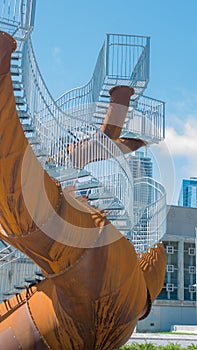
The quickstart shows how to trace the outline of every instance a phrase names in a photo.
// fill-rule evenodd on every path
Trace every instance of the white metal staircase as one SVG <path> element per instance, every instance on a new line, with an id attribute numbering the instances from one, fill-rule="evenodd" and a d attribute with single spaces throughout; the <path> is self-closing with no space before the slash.
<path id="1" fill-rule="evenodd" d="M 149 143 L 149 144 L 156 143 L 164 139 L 164 114 L 165 110 L 163 102 L 143 95 L 142 94 L 147 86 L 149 79 L 150 38 L 143 36 L 112 34 L 107 35 L 99 54 L 92 77 L 86 85 L 69 91 L 62 95 L 55 103 L 65 112 L 65 119 L 67 114 L 83 117 L 86 120 L 100 127 L 102 123 L 109 105 L 109 90 L 115 86 L 120 85 L 126 85 L 131 86 L 135 89 L 135 93 L 131 98 L 129 111 L 123 128 L 121 136 L 129 138 L 140 138 Z"/>
<path id="2" fill-rule="evenodd" d="M 127 239 L 131 241 L 139 253 L 159 240 L 165 232 L 165 189 L 153 179 L 148 178 L 138 179 L 133 182 L 132 172 L 125 157 L 113 141 L 101 132 L 100 128 L 109 105 L 109 89 L 117 85 L 127 85 L 135 88 L 135 94 L 131 100 L 127 117 L 121 135 L 126 138 L 139 138 L 149 143 L 157 143 L 164 138 L 164 103 L 142 95 L 149 81 L 149 62 L 150 38 L 141 36 L 108 34 L 99 54 L 93 75 L 89 82 L 82 87 L 74 89 L 66 93 L 55 102 L 52 97 L 41 75 L 33 50 L 30 34 L 33 28 L 36 0 L 0 0 L 0 29 L 8 32 L 16 38 L 18 45 L 17 51 L 12 55 L 11 69 L 15 99 L 19 117 L 28 140 L 40 162 L 50 175 L 58 180 L 63 186 L 74 185 L 76 198 L 86 196 L 90 205 L 104 211 L 107 217 Z M 20 259 L 27 259 L 24 255 L 5 243 L 0 252 L 0 271 L 9 271 L 15 260 Z M 35 267 L 32 267 L 31 273 L 18 275 L 23 276 L 14 286 L 22 286 L 25 279 L 34 280 Z M 86 153 L 74 152 L 77 142 L 82 149 L 87 148 Z M 10 293 L 16 293 L 16 287 Z"/>
<path id="3" fill-rule="evenodd" d="M 31 285 L 37 283 L 44 278 L 40 269 L 28 258 L 22 253 L 10 245 L 3 241 L 0 241 L 0 274 L 1 278 L 0 289 L 0 302 L 7 298 L 20 292 Z"/>

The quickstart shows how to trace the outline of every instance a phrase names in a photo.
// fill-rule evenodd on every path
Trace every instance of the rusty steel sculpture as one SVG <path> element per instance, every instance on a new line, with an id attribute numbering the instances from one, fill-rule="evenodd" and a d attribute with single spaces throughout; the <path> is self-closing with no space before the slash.
<path id="1" fill-rule="evenodd" d="M 45 279 L 39 283 L 3 302 L 0 306 L 0 349 L 80 349 L 117 349 L 129 339 L 136 325 L 137 321 L 147 316 L 150 311 L 151 305 L 159 293 L 163 285 L 166 263 L 166 258 L 162 242 L 138 255 L 134 247 L 107 218 L 105 212 L 89 206 L 86 196 L 75 196 L 75 186 L 68 186 L 64 188 L 43 169 L 29 145 L 17 114 L 10 70 L 10 58 L 17 45 L 12 36 L 0 31 L 0 208 L 1 238 L 28 256 L 42 269 Z M 144 145 L 144 141 L 139 139 L 123 139 L 120 135 L 134 89 L 127 86 L 118 86 L 110 91 L 111 101 L 101 129 L 124 153 L 135 150 Z M 96 135 L 93 141 L 77 142 L 66 151 L 72 160 L 81 152 L 77 166 L 82 169 L 86 163 L 86 146 L 94 148 L 97 139 Z M 102 157 L 92 152 L 91 161 L 95 162 L 110 157 L 104 151 Z M 4 348 L 2 344 L 8 344 Z"/>

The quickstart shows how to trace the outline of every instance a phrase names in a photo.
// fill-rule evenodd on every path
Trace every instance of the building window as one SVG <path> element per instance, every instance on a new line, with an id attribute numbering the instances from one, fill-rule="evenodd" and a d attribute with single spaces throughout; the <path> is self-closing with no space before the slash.
<path id="1" fill-rule="evenodd" d="M 174 290 L 174 284 L 168 283 L 167 282 L 166 287 L 167 292 L 173 292 Z"/>
<path id="2" fill-rule="evenodd" d="M 174 265 L 167 265 L 167 272 L 172 273 L 174 272 Z"/>
<path id="3" fill-rule="evenodd" d="M 167 246 L 166 249 L 167 254 L 174 254 L 174 247 L 172 246 Z"/>
<path id="4" fill-rule="evenodd" d="M 196 273 L 196 269 L 195 266 L 189 266 L 189 274 L 195 274 Z"/>
<path id="5" fill-rule="evenodd" d="M 190 256 L 194 256 L 195 254 L 195 248 L 191 247 L 188 248 L 188 253 Z"/>
<path id="6" fill-rule="evenodd" d="M 196 291 L 196 286 L 192 285 L 189 285 L 189 292 L 191 293 L 195 293 Z"/>

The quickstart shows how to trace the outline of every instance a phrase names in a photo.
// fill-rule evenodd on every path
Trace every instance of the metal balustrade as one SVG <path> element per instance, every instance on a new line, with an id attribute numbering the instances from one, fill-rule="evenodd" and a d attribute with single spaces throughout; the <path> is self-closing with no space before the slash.
<path id="1" fill-rule="evenodd" d="M 113 175 L 106 166 L 106 172 L 100 176 L 98 168 L 92 161 L 92 153 L 97 154 L 97 161 L 103 159 L 103 164 L 105 163 L 104 159 L 109 158 L 109 164 L 113 158 L 119 160 L 124 158 L 120 151 L 113 142 L 104 135 L 98 128 L 94 127 L 91 123 L 95 109 L 95 104 L 85 103 L 87 96 L 90 96 L 90 83 L 83 87 L 82 90 L 76 89 L 70 93 L 63 96 L 67 98 L 67 108 L 71 100 L 70 108 L 74 115 L 65 114 L 53 100 L 40 74 L 33 51 L 31 43 L 29 39 L 25 44 L 23 53 L 24 57 L 23 63 L 24 68 L 27 73 L 24 78 L 24 82 L 25 90 L 30 98 L 28 104 L 31 114 L 36 134 L 39 138 L 44 150 L 54 164 L 66 168 L 80 169 L 80 164 L 85 164 L 87 169 L 93 176 L 101 181 L 105 190 L 113 193 L 114 198 L 119 198 L 125 209 L 130 214 L 126 218 L 131 222 L 125 234 L 131 232 L 132 220 L 132 204 L 130 200 L 127 204 L 127 192 L 129 195 L 129 199 L 133 197 L 132 192 L 131 179 L 125 184 L 124 178 L 126 173 L 129 174 L 128 166 L 125 160 L 119 165 L 120 169 L 117 173 L 117 178 L 122 173 L 122 181 L 112 182 Z M 131 102 L 132 106 L 128 114 L 128 123 L 133 123 L 133 129 L 137 135 L 141 135 L 143 131 L 147 133 L 146 137 L 153 138 L 153 133 L 155 136 L 154 141 L 164 136 L 160 121 L 164 119 L 164 106 L 162 102 L 141 95 L 138 100 Z M 91 150 L 87 151 L 84 155 L 80 152 L 74 155 L 74 146 L 78 141 L 82 149 L 88 147 L 91 143 L 86 140 L 92 141 Z M 158 205 L 154 207 L 155 213 L 155 218 L 160 210 Z M 146 235 L 147 245 L 151 245 L 151 238 Z M 136 216 L 140 218 L 142 214 L 141 210 L 138 208 Z M 99 62 L 103 59 L 104 45 L 99 58 Z M 111 183 L 117 183 L 118 185 L 111 189 Z M 121 193 L 117 191 L 122 185 L 124 188 Z M 109 208 L 109 201 L 104 203 L 107 212 L 107 205 Z M 62 100 L 62 105 L 66 106 L 65 100 Z M 150 216 L 146 215 L 147 220 L 151 221 Z M 142 245 L 138 245 L 138 250 L 142 248 Z M 68 155 L 68 146 L 71 150 Z M 134 238 L 132 243 L 137 244 Z M 163 196 L 165 203 L 165 190 Z M 32 92 L 36 89 L 36 93 Z M 35 106 L 38 106 L 36 111 Z"/>
<path id="2" fill-rule="evenodd" d="M 106 42 L 107 49 L 106 56 L 107 76 L 105 82 L 104 91 L 110 85 L 128 85 L 134 87 L 137 95 L 141 94 L 147 86 L 149 79 L 149 66 L 150 44 L 150 38 L 145 36 L 113 34 L 108 34 L 106 39 L 107 43 Z"/>
<path id="3" fill-rule="evenodd" d="M 71 114 L 77 116 L 82 115 L 88 121 L 94 124 L 98 125 L 102 124 L 104 116 L 109 105 L 109 91 L 113 86 L 120 85 L 126 85 L 134 87 L 135 93 L 130 102 L 130 111 L 126 122 L 123 127 L 122 136 L 140 138 L 149 143 L 154 143 L 163 140 L 164 136 L 164 102 L 141 95 L 148 83 L 149 77 L 149 62 L 150 38 L 141 36 L 124 35 L 108 34 L 99 54 L 91 80 L 86 85 L 69 91 L 62 95 L 56 102 L 59 108 L 67 114 Z"/>
<path id="4" fill-rule="evenodd" d="M 0 303 L 9 296 L 14 295 L 24 289 L 28 286 L 30 281 L 35 281 L 35 269 L 40 271 L 30 259 L 26 257 L 26 255 L 4 242 L 0 240 L 0 279 L 4 282 L 0 284 Z"/>
<path id="5" fill-rule="evenodd" d="M 34 126 L 37 134 L 42 144 L 49 155 L 50 165 L 58 165 L 65 169 L 86 169 L 91 175 L 102 183 L 102 187 L 107 191 L 111 192 L 116 199 L 123 205 L 130 220 L 132 222 L 132 215 L 133 211 L 132 206 L 132 177 L 131 170 L 124 156 L 116 144 L 98 129 L 94 126 L 78 118 L 69 116 L 66 118 L 60 110 L 56 107 L 56 113 L 54 109 L 54 119 L 49 112 L 48 119 L 46 115 L 42 116 L 37 115 L 34 122 Z M 62 118 L 67 121 L 64 125 L 62 122 Z M 75 182 L 79 178 L 76 177 Z"/>
<path id="6" fill-rule="evenodd" d="M 161 240 L 166 231 L 166 192 L 163 186 L 159 183 L 153 179 L 148 177 L 142 177 L 134 180 L 134 223 L 135 223 L 130 236 L 130 240 L 134 245 L 137 252 L 139 253 L 146 250 L 148 248 L 154 246 L 155 243 Z"/>
<path id="7" fill-rule="evenodd" d="M 34 23 L 36 0 L 0 0 L 0 22 L 1 30 L 3 30 L 14 36 L 17 39 L 24 39 L 28 33 L 32 31 Z"/>
<path id="8" fill-rule="evenodd" d="M 75 194 L 77 198 L 84 194 L 88 196 L 88 203 L 106 212 L 106 217 L 134 244 L 136 251 L 140 253 L 160 240 L 165 231 L 165 213 L 166 205 L 164 188 L 151 178 L 140 178 L 133 182 L 131 170 L 124 156 L 116 145 L 104 134 L 99 130 L 109 104 L 109 90 L 116 85 L 127 85 L 135 88 L 135 94 L 131 100 L 129 110 L 121 136 L 129 138 L 140 138 L 151 144 L 164 139 L 164 103 L 142 95 L 149 81 L 149 62 L 150 38 L 142 36 L 108 34 L 99 54 L 92 77 L 86 85 L 67 92 L 56 101 L 52 97 L 41 75 L 34 53 L 30 34 L 33 28 L 36 0 L 0 0 L 0 27 L 15 37 L 18 43 L 17 52 L 12 55 L 12 77 L 18 113 L 29 142 L 43 166 L 65 186 L 71 184 L 75 186 Z M 4 243 L 4 247 L 0 247 L 0 274 L 5 282 L 0 288 L 0 298 L 5 298 L 5 292 L 14 293 L 18 290 L 14 286 L 22 287 L 26 277 L 33 278 L 35 265 L 20 252 Z"/>
<path id="9" fill-rule="evenodd" d="M 89 104 L 97 102 L 99 100 L 105 99 L 109 97 L 109 91 L 113 86 L 120 85 L 127 85 L 135 88 L 136 94 L 131 98 L 135 99 L 138 95 L 142 94 L 148 83 L 149 79 L 149 64 L 150 38 L 143 36 L 112 34 L 107 34 L 106 38 L 100 51 L 91 80 L 86 85 L 69 91 L 62 95 L 56 102 L 58 105 L 64 112 L 73 114 L 79 106 L 86 107 L 89 111 Z"/>
<path id="10" fill-rule="evenodd" d="M 75 169 L 79 169 L 85 165 L 95 160 L 99 161 L 109 158 L 113 158 L 115 163 L 119 164 L 116 170 L 118 174 L 123 174 L 127 188 L 127 193 L 132 192 L 132 176 L 126 160 L 117 146 L 109 138 L 93 125 L 87 123 L 82 117 L 78 118 L 74 116 L 63 113 L 54 102 L 42 78 L 37 64 L 30 39 L 24 43 L 23 56 L 23 67 L 25 74 L 23 82 L 29 111 L 36 135 L 39 139 L 42 146 L 43 151 L 47 154 L 50 161 L 56 165 L 66 169 L 70 168 Z M 127 212 L 132 223 L 132 204 L 131 206 L 132 194 L 128 202 L 127 194 L 124 199 L 121 195 L 120 201 L 129 211 Z M 112 175 L 108 172 L 109 166 L 103 175 L 102 186 L 106 189 L 110 186 L 105 180 Z M 76 142 L 80 142 L 80 150 L 75 153 L 75 146 Z M 117 186 L 114 186 L 114 195 L 116 198 Z M 68 155 L 68 146 L 71 150 Z M 81 153 L 82 148 L 87 150 Z M 121 163 L 119 163 L 119 158 L 121 158 Z M 97 177 L 96 173 L 93 177 Z M 118 184 L 120 187 L 120 180 Z"/>
<path id="11" fill-rule="evenodd" d="M 95 166 L 92 162 L 93 159 L 92 154 L 97 154 L 97 161 L 109 159 L 115 159 L 117 164 L 121 158 L 118 174 L 123 174 L 121 179 L 125 179 L 126 174 L 127 183 L 124 190 L 117 192 L 117 188 L 123 186 L 124 181 L 118 181 L 118 186 L 114 186 L 114 192 L 111 188 L 112 181 L 106 181 L 106 179 L 113 178 L 106 166 L 106 172 L 102 179 L 103 187 L 114 194 L 114 198 L 122 197 L 118 200 L 125 206 L 125 211 L 129 213 L 129 220 L 132 217 L 131 202 L 128 206 L 126 193 L 130 193 L 132 199 L 132 179 L 128 177 L 129 171 L 128 166 L 118 147 L 97 128 L 92 125 L 92 117 L 95 110 L 95 105 L 90 103 L 93 99 L 92 93 L 95 77 L 98 76 L 99 68 L 106 53 L 106 44 L 102 47 L 93 77 L 90 83 L 80 89 L 75 89 L 63 97 L 68 99 L 62 99 L 55 103 L 46 86 L 43 80 L 38 67 L 33 50 L 30 37 L 24 42 L 22 61 L 22 68 L 25 73 L 23 77 L 23 83 L 28 111 L 34 130 L 33 136 L 38 138 L 43 151 L 54 165 L 66 169 L 70 168 L 79 170 L 82 164 L 86 165 L 90 162 L 89 168 L 94 175 L 92 176 L 101 180 Z M 129 111 L 127 125 L 133 123 L 133 129 L 138 136 L 149 128 L 149 135 L 150 140 L 154 137 L 152 131 L 155 127 L 160 139 L 163 128 L 157 129 L 155 120 L 159 120 L 158 125 L 163 116 L 163 103 L 143 96 L 141 96 L 136 100 L 131 102 L 132 106 Z M 75 152 L 75 145 L 78 141 L 81 149 L 86 148 L 87 150 L 84 154 L 80 152 Z M 59 103 L 62 107 L 67 105 L 73 113 L 68 115 L 61 110 Z M 70 152 L 67 151 L 70 146 Z M 103 74 L 107 74 L 104 70 Z M 80 119 L 76 117 L 80 115 Z M 124 199 L 122 194 L 124 192 Z"/>

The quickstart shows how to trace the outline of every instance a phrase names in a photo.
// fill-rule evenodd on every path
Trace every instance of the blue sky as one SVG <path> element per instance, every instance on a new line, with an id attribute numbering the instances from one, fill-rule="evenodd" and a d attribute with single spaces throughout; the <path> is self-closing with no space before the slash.
<path id="1" fill-rule="evenodd" d="M 90 1 L 86 0 L 80 1 L 72 1 L 59 0 L 55 2 L 46 0 L 37 0 L 35 26 L 32 36 L 34 49 L 41 72 L 53 96 L 58 97 L 65 91 L 84 84 L 89 80 L 93 71 L 97 56 L 106 34 L 111 33 L 131 34 L 151 36 L 150 82 L 144 94 L 157 99 L 162 100 L 166 103 L 166 141 L 162 145 L 153 147 L 151 151 L 158 163 L 158 167 L 155 171 L 155 175 L 167 188 L 169 204 L 176 204 L 182 178 L 187 178 L 191 176 L 197 176 L 197 41 L 197 0 L 190 0 L 186 1 L 180 0 L 144 0 L 136 1 L 130 0 L 114 1 L 110 0 Z"/>

